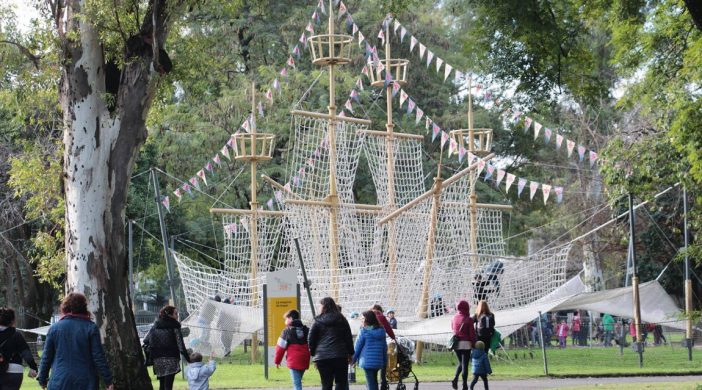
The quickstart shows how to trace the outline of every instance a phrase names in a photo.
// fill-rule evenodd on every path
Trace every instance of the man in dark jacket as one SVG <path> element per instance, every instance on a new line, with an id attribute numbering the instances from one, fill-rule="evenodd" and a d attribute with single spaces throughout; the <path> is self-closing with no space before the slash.
<path id="1" fill-rule="evenodd" d="M 323 390 L 331 390 L 335 381 L 337 390 L 345 390 L 348 384 L 347 368 L 352 359 L 354 352 L 353 340 L 349 324 L 345 317 L 340 313 L 336 304 L 332 298 L 326 297 L 321 300 L 320 314 L 315 319 L 309 333 L 309 344 L 310 352 L 320 374 Z"/>

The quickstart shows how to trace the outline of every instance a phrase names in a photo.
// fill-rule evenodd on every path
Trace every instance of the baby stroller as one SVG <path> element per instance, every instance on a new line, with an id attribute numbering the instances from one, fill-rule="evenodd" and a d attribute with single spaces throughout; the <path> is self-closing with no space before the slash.
<path id="1" fill-rule="evenodd" d="M 415 380 L 414 390 L 418 390 L 419 386 L 418 380 L 412 369 L 412 356 L 414 352 L 414 343 L 409 339 L 398 336 L 396 341 L 391 340 L 388 344 L 388 362 L 386 368 L 386 376 L 388 383 L 393 382 L 397 382 L 396 390 L 407 390 L 406 386 L 403 382 L 403 379 L 408 378 L 411 374 Z"/>

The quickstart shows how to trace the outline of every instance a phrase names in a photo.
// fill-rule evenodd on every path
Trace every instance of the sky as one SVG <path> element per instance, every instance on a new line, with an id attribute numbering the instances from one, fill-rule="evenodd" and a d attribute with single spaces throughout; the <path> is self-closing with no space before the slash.
<path id="1" fill-rule="evenodd" d="M 31 19 L 39 17 L 39 11 L 33 6 L 33 2 L 29 0 L 0 0 L 0 5 L 5 6 L 10 5 L 14 10 L 17 16 L 17 25 L 20 30 L 24 33 L 28 32 L 31 27 Z"/>

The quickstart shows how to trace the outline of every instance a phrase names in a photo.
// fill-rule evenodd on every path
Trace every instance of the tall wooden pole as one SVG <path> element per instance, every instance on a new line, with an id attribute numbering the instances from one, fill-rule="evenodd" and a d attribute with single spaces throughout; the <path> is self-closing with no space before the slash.
<path id="1" fill-rule="evenodd" d="M 478 226 L 477 217 L 478 213 L 477 206 L 477 196 L 475 186 L 477 182 L 478 171 L 476 169 L 471 175 L 470 195 L 470 244 L 473 272 L 476 272 L 478 264 L 478 259 L 477 254 L 478 250 L 477 245 L 477 231 Z M 472 109 L 472 77 L 469 75 L 468 82 L 468 122 L 469 136 L 468 151 L 473 154 L 474 151 L 474 133 Z"/>
<path id="2" fill-rule="evenodd" d="M 337 157 L 335 129 L 337 124 L 336 117 L 337 116 L 335 102 L 335 79 L 334 64 L 333 61 L 329 63 L 329 102 L 328 111 L 330 118 L 328 124 L 329 158 L 329 192 L 330 214 L 329 239 L 331 284 L 331 295 L 334 300 L 338 302 L 339 296 L 339 286 L 338 275 L 339 263 L 338 259 L 339 251 L 338 228 L 338 206 L 339 202 L 336 184 L 337 170 Z M 328 24 L 329 44 L 329 56 L 335 56 L 334 40 L 334 23 L 333 0 L 329 0 L 329 19 Z"/>
<path id="3" fill-rule="evenodd" d="M 250 207 L 252 211 L 249 222 L 250 250 L 250 265 L 252 284 L 252 306 L 256 307 L 258 303 L 257 277 L 258 265 L 257 211 L 258 210 L 257 193 L 257 162 L 256 158 L 257 152 L 257 138 L 256 140 L 257 127 L 255 118 L 256 112 L 256 89 L 255 82 L 252 82 L 252 100 L 250 144 L 249 154 L 251 155 L 250 163 L 251 177 L 251 184 L 250 192 L 251 196 Z M 253 332 L 252 337 L 251 360 L 254 364 L 257 360 L 257 351 L 258 343 L 257 332 Z"/>
<path id="4" fill-rule="evenodd" d="M 640 307 L 639 284 L 639 280 L 637 274 L 636 262 L 635 239 L 634 227 L 635 225 L 635 216 L 633 206 L 633 198 L 630 192 L 628 196 L 629 204 L 629 221 L 630 239 L 631 251 L 632 277 L 633 296 L 634 306 L 634 323 L 636 332 L 636 348 L 639 355 L 639 363 L 640 367 L 643 367 L 643 344 L 641 338 L 641 314 Z"/>
<path id="5" fill-rule="evenodd" d="M 387 114 L 386 127 L 387 136 L 385 137 L 387 161 L 386 165 L 388 182 L 387 186 L 388 196 L 388 208 L 391 212 L 395 210 L 396 206 L 396 197 L 394 181 L 395 165 L 394 142 L 393 131 L 394 127 L 393 120 L 392 84 L 388 84 L 386 88 L 386 110 Z M 397 306 L 397 289 L 392 287 L 396 285 L 397 261 L 397 249 L 396 228 L 395 219 L 388 224 L 388 261 L 389 283 L 391 287 L 390 304 L 391 308 Z M 386 61 L 385 72 L 391 72 L 390 64 L 391 60 L 391 52 L 389 28 L 390 22 L 390 14 L 385 25 L 385 57 Z"/>
<path id="6" fill-rule="evenodd" d="M 685 266 L 685 296 L 686 326 L 686 338 L 685 342 L 688 350 L 688 360 L 692 362 L 693 331 L 691 315 L 692 311 L 692 284 L 690 276 L 690 267 L 687 249 L 688 249 L 688 208 L 686 187 L 683 187 L 684 224 L 684 230 Z"/>
<path id="7" fill-rule="evenodd" d="M 162 209 L 161 200 L 160 187 L 156 175 L 156 171 L 152 167 L 151 171 L 151 175 L 154 186 L 156 198 L 156 202 L 160 228 L 162 239 L 162 244 L 164 252 L 164 256 L 166 261 L 166 267 L 170 297 L 170 302 L 173 306 L 178 307 L 175 286 L 176 283 L 174 273 L 171 254 L 168 245 L 168 234 Z"/>

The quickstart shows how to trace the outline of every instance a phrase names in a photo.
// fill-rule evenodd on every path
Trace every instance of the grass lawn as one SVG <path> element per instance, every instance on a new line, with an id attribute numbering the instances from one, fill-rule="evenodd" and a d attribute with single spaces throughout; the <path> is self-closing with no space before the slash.
<path id="1" fill-rule="evenodd" d="M 644 367 L 639 369 L 638 354 L 626 347 L 622 356 L 617 348 L 589 347 L 573 347 L 562 350 L 554 348 L 547 349 L 547 357 L 550 374 L 554 376 L 591 376 L 672 374 L 677 373 L 693 373 L 702 374 L 702 351 L 694 350 L 692 363 L 687 360 L 687 350 L 678 345 L 674 346 L 647 347 L 644 353 Z M 242 351 L 237 351 L 236 355 L 218 362 L 218 368 L 210 383 L 210 389 L 253 388 L 283 388 L 290 387 L 290 378 L 287 368 L 270 369 L 269 381 L 263 378 L 263 366 L 259 364 L 244 364 L 246 357 Z M 513 349 L 508 352 L 509 359 L 502 353 L 491 361 L 494 374 L 490 380 L 532 378 L 544 376 L 542 355 L 540 349 Z M 448 352 L 425 352 L 425 361 L 423 365 L 414 364 L 413 369 L 421 382 L 447 381 L 451 379 L 456 362 L 455 356 Z M 320 385 L 319 376 L 315 369 L 307 371 L 303 380 L 303 385 L 314 387 Z M 176 378 L 175 389 L 187 389 L 187 383 L 180 374 Z M 39 389 L 35 381 L 25 377 L 24 389 Z M 680 387 L 669 387 L 673 389 L 697 389 L 694 385 L 682 383 Z M 364 383 L 363 371 L 359 369 L 356 374 L 358 383 Z M 643 388 L 643 384 L 636 384 L 634 388 L 617 384 L 616 389 Z M 596 388 L 615 389 L 615 387 L 602 386 Z M 154 386 L 158 389 L 158 382 L 154 379 Z M 655 388 L 660 388 L 661 384 L 657 383 Z"/>
<path id="2" fill-rule="evenodd" d="M 652 382 L 648 383 L 640 383 L 618 384 L 610 384 L 592 385 L 572 387 L 566 388 L 569 390 L 584 390 L 588 389 L 609 390 L 630 390 L 653 389 L 660 390 L 658 389 L 675 390 L 698 390 L 702 389 L 702 385 L 691 382 Z"/>

